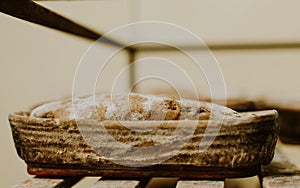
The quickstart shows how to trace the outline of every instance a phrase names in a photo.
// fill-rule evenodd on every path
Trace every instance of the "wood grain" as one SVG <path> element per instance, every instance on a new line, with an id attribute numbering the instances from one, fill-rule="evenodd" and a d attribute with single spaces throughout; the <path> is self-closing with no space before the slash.
<path id="1" fill-rule="evenodd" d="M 205 188 L 224 188 L 224 185 L 225 187 L 224 181 L 220 180 L 181 180 L 179 181 L 178 182 L 176 188 L 200 188 L 198 187 Z"/>
<path id="2" fill-rule="evenodd" d="M 148 181 L 144 179 L 140 180 L 127 180 L 109 179 L 99 179 L 95 184 L 90 187 L 91 188 L 143 188 L 146 184 Z"/>
<path id="3" fill-rule="evenodd" d="M 19 184 L 13 186 L 13 188 L 68 188 L 77 183 L 81 178 L 79 177 L 75 177 L 57 178 L 59 177 L 53 178 L 47 178 L 36 177 L 26 180 Z"/>
<path id="4" fill-rule="evenodd" d="M 269 165 L 262 168 L 262 172 L 260 176 L 261 182 L 263 188 L 281 188 L 300 187 L 300 171 L 298 167 L 293 164 L 277 149 L 273 160 Z"/>
<path id="5" fill-rule="evenodd" d="M 265 188 L 299 188 L 300 186 L 300 176 L 298 175 L 293 175 L 289 176 L 273 176 L 265 177 L 263 180 L 262 187 Z"/>

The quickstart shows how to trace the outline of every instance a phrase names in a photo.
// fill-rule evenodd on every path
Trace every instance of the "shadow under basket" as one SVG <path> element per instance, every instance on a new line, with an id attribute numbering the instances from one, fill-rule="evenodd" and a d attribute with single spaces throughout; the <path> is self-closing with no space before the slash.
<path id="1" fill-rule="evenodd" d="M 99 122 L 84 120 L 78 122 L 74 120 L 66 121 L 50 118 L 30 118 L 27 112 L 14 113 L 9 115 L 9 119 L 16 149 L 19 155 L 26 163 L 30 174 L 41 176 L 91 176 L 89 175 L 112 177 L 165 177 L 198 178 L 210 179 L 217 178 L 250 177 L 260 173 L 261 165 L 266 165 L 270 163 L 273 157 L 279 130 L 278 123 L 278 113 L 274 110 L 238 113 L 220 120 L 203 120 L 195 121 L 191 120 L 155 121 L 105 121 Z M 207 148 L 200 150 L 198 146 L 206 146 Z M 138 131 L 142 127 L 149 131 Z"/>

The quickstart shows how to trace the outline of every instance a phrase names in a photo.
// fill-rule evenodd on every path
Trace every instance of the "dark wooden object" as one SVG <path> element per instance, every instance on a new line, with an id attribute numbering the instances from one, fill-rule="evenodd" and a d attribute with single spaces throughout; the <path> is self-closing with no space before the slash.
<path id="1" fill-rule="evenodd" d="M 126 46 L 112 39 L 103 37 L 102 33 L 99 33 L 77 23 L 54 12 L 30 0 L 0 0 L 0 11 L 9 15 L 34 23 L 55 29 L 86 38 L 93 40 L 97 40 L 102 36 L 101 42 L 115 46 L 120 47 L 126 47 Z"/>
<path id="2" fill-rule="evenodd" d="M 292 144 L 300 144 L 300 111 L 299 107 L 295 109 L 291 108 L 291 109 L 279 107 L 277 108 L 276 108 L 280 114 L 280 119 L 279 117 L 280 123 L 280 138 L 283 143 Z"/>

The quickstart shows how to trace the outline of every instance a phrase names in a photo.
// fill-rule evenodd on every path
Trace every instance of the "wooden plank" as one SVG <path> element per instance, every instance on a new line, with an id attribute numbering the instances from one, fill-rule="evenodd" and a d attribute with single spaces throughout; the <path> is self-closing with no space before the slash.
<path id="1" fill-rule="evenodd" d="M 299 188 L 300 186 L 300 176 L 298 175 L 286 176 L 287 175 L 283 176 L 271 176 L 263 178 L 262 187 L 265 188 Z"/>
<path id="2" fill-rule="evenodd" d="M 146 184 L 148 181 L 144 179 L 138 180 L 127 180 L 109 179 L 99 179 L 95 184 L 90 187 L 91 188 L 143 188 Z"/>
<path id="3" fill-rule="evenodd" d="M 176 188 L 208 188 L 224 188 L 225 185 L 224 180 L 181 180 L 179 181 L 178 182 Z"/>
<path id="4" fill-rule="evenodd" d="M 207 44 L 207 46 L 196 44 L 183 45 L 179 45 L 175 48 L 171 46 L 163 45 L 138 45 L 132 46 L 138 51 L 148 52 L 167 51 L 176 51 L 179 49 L 178 48 L 186 50 L 205 50 L 209 49 L 215 51 L 220 51 L 241 50 L 260 50 L 281 49 L 299 49 L 300 47 L 300 41 L 291 42 L 287 41 L 277 41 L 275 42 L 267 42 L 255 43 L 251 42 L 245 43 L 215 43 Z"/>
<path id="5" fill-rule="evenodd" d="M 269 165 L 265 166 L 262 167 L 262 176 L 266 177 L 267 176 L 283 175 L 287 175 L 300 174 L 300 169 L 295 165 L 290 162 L 278 148 L 275 150 L 275 154 L 274 157 L 272 161 Z"/>
<path id="6" fill-rule="evenodd" d="M 81 178 L 79 177 L 75 177 L 57 178 L 45 178 L 36 177 L 26 180 L 19 184 L 13 186 L 13 188 L 68 188 L 72 186 L 78 182 Z"/>
<path id="7" fill-rule="evenodd" d="M 269 165 L 262 168 L 262 172 L 260 176 L 261 182 L 263 188 L 275 188 L 296 187 L 300 187 L 300 171 L 298 167 L 293 164 L 277 149 L 273 160 Z"/>

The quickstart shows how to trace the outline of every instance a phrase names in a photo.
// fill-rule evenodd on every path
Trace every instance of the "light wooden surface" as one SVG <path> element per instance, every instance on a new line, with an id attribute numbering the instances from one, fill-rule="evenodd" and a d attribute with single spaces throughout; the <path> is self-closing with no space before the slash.
<path id="1" fill-rule="evenodd" d="M 89 188 L 141 188 L 143 186 L 143 182 L 138 180 L 101 180 L 101 179 L 98 181 L 93 185 Z"/>
<path id="2" fill-rule="evenodd" d="M 292 176 L 273 176 L 265 177 L 263 180 L 263 185 L 262 183 L 263 188 L 299 188 L 300 186 L 300 176 L 298 175 L 294 175 Z"/>
<path id="3" fill-rule="evenodd" d="M 184 180 L 182 181 L 178 181 L 176 188 L 200 188 L 198 187 L 205 188 L 224 188 L 224 181 L 220 180 L 218 181 L 200 180 Z"/>
<path id="4" fill-rule="evenodd" d="M 64 178 L 40 178 L 36 177 L 24 181 L 19 184 L 13 186 L 13 188 L 63 188 L 70 187 L 78 182 L 81 178 L 74 177 Z"/>
<path id="5" fill-rule="evenodd" d="M 262 172 L 260 177 L 262 183 L 261 183 L 263 188 L 281 188 L 300 187 L 300 171 L 298 167 L 290 162 L 286 157 L 281 151 L 277 149 L 273 161 L 267 166 L 262 169 Z"/>

